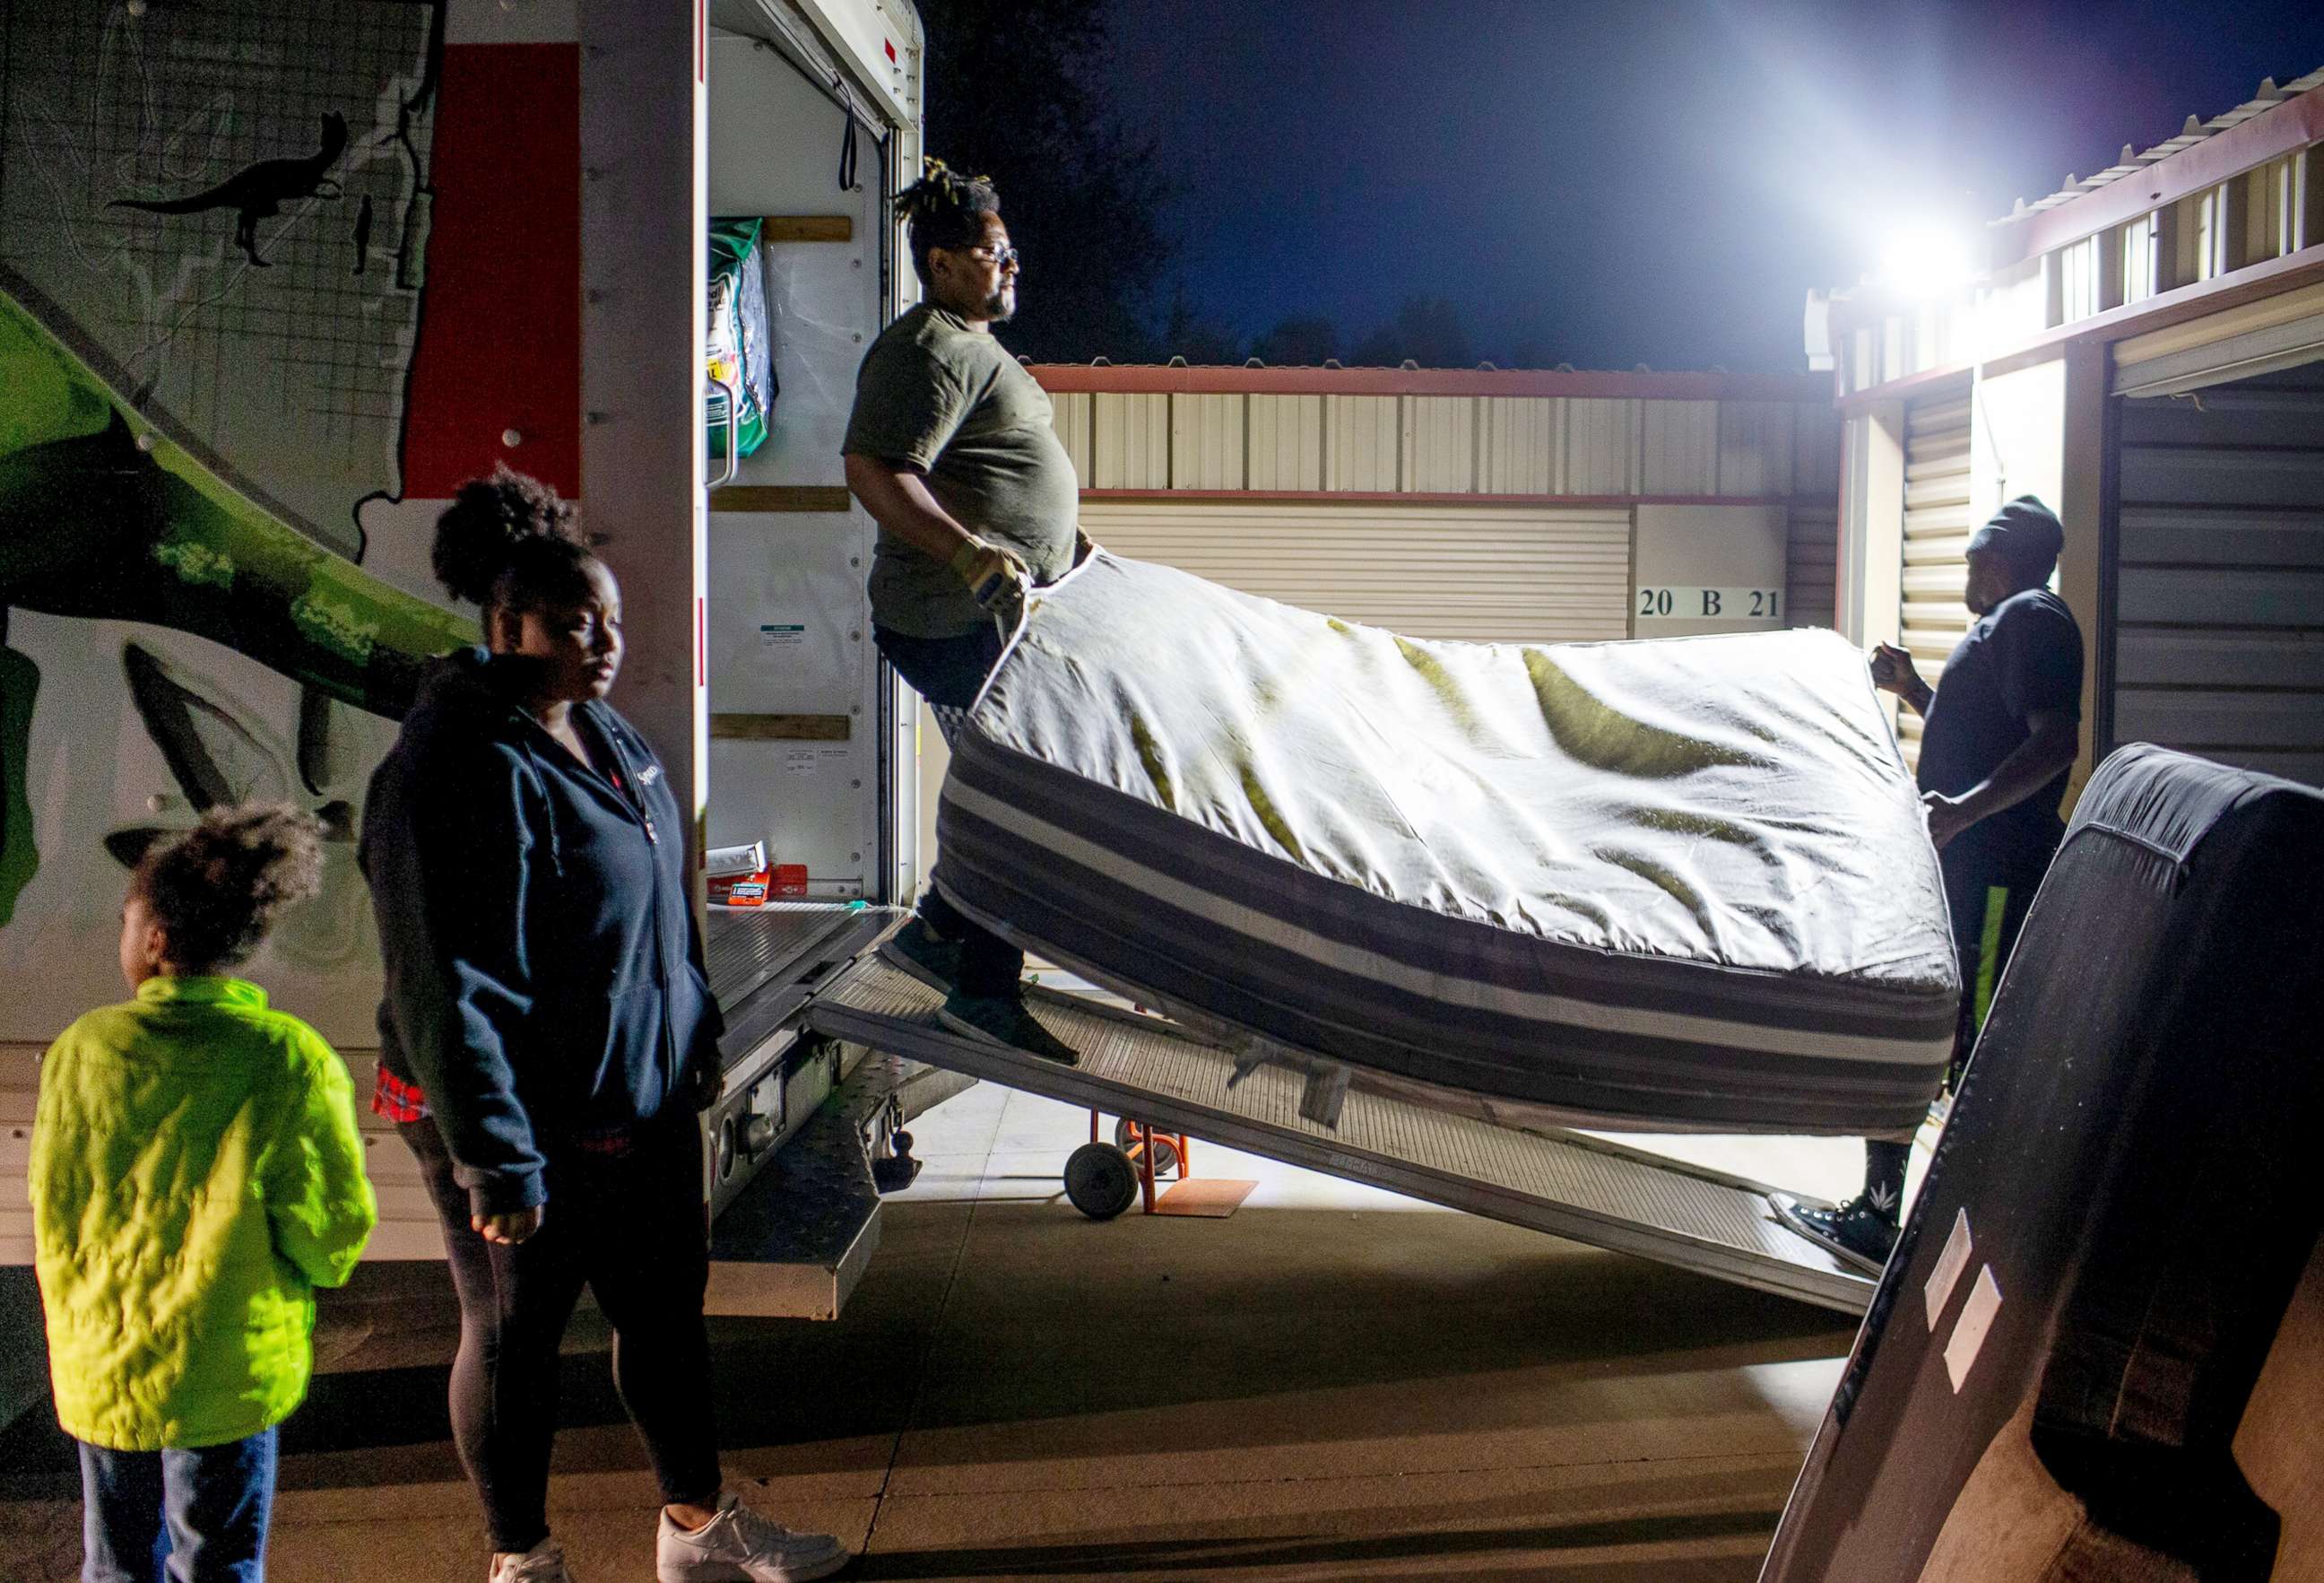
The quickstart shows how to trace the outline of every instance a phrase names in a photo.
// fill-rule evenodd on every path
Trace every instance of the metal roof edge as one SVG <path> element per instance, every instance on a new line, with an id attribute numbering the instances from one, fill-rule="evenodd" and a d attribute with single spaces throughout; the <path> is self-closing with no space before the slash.
<path id="1" fill-rule="evenodd" d="M 2191 118 L 2180 134 L 1990 223 L 1997 235 L 1989 264 L 2000 269 L 2081 239 L 2324 138 L 2324 69 L 2318 69 L 2261 99 L 2256 97 L 2203 124 Z"/>
<path id="2" fill-rule="evenodd" d="M 1056 393 L 1340 395 L 1360 396 L 1561 397 L 1609 399 L 1761 401 L 1829 403 L 1833 393 L 1830 374 L 1758 375 L 1709 371 L 1614 371 L 1286 367 L 1201 366 L 1028 364 L 1028 367 L 1047 392 Z"/>

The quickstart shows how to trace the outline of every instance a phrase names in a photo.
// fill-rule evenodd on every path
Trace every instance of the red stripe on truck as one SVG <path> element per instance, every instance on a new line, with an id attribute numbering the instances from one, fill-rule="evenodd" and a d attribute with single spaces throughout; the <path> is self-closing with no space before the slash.
<path id="1" fill-rule="evenodd" d="M 447 45 L 444 49 L 428 181 L 432 195 L 419 335 L 412 362 L 403 449 L 403 496 L 443 499 L 501 459 L 572 496 L 579 491 L 581 356 L 579 51 L 576 43 Z M 502 443 L 508 430 L 520 438 L 513 448 Z"/>

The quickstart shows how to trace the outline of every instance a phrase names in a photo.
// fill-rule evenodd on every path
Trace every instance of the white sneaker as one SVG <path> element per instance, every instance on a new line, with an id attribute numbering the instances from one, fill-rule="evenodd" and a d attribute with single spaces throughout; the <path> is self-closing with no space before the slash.
<path id="1" fill-rule="evenodd" d="M 829 1577 L 845 1567 L 853 1558 L 850 1550 L 835 1536 L 794 1532 L 744 1506 L 730 1493 L 720 1495 L 717 1515 L 706 1526 L 691 1533 L 678 1527 L 664 1510 L 659 1520 L 657 1545 L 658 1583 L 804 1583 Z"/>
<path id="2" fill-rule="evenodd" d="M 567 1568 L 562 1549 L 552 1541 L 545 1539 L 530 1551 L 521 1554 L 503 1554 L 495 1560 L 488 1578 L 488 1583 L 576 1583 L 573 1576 Z"/>

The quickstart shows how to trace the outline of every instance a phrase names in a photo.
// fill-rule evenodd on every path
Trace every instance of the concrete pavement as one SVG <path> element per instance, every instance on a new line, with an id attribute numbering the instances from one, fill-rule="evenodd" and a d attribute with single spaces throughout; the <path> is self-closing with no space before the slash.
<path id="1" fill-rule="evenodd" d="M 832 1325 L 720 1320 L 714 1330 L 728 1473 L 751 1502 L 787 1523 L 840 1532 L 863 1551 L 858 1578 L 1523 1578 L 1751 1579 L 1853 1332 L 1842 1317 L 1196 1143 L 1196 1174 L 1252 1178 L 1261 1184 L 1233 1218 L 1085 1220 L 1063 1201 L 1056 1172 L 1087 1130 L 1086 1114 L 986 1085 L 916 1123 L 924 1176 L 886 1208 L 883 1245 L 844 1319 Z M 445 1432 L 440 1356 L 450 1338 L 419 1303 L 397 1322 L 411 1366 L 325 1379 L 287 1430 L 271 1577 L 359 1583 L 471 1583 L 484 1571 L 481 1524 Z M 551 1518 L 584 1583 L 650 1578 L 654 1492 L 598 1351 L 569 1356 Z M 0 1576 L 32 1583 L 75 1575 L 78 1517 L 68 1446 L 21 1424 L 0 1446 Z M 1722 1164 L 1813 1190 L 1844 1194 L 1861 1158 L 1851 1143 L 1690 1144 Z M 576 1344 L 603 1342 L 586 1321 Z"/>

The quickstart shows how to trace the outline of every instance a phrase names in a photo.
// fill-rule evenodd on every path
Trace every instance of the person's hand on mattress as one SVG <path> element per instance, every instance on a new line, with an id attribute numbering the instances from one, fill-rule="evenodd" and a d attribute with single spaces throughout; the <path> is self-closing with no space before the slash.
<path id="1" fill-rule="evenodd" d="M 1929 833 L 1933 845 L 1940 850 L 1962 831 L 1977 821 L 1977 816 L 1967 808 L 1967 798 L 1952 798 L 1932 791 L 1923 794 L 1922 801 Z"/>
<path id="2" fill-rule="evenodd" d="M 1101 548 L 1085 532 L 1077 527 L 1075 531 L 1075 545 L 1071 565 L 1078 567 L 1097 553 Z"/>
<path id="3" fill-rule="evenodd" d="M 1918 672 L 1911 653 L 1897 645 L 1881 643 L 1876 644 L 1868 657 L 1872 680 L 1876 688 L 1896 694 L 1917 710 L 1924 710 L 1932 690 Z"/>
<path id="4" fill-rule="evenodd" d="M 972 536 L 964 541 L 949 562 L 952 570 L 961 578 L 979 604 L 988 609 L 1003 608 L 1022 599 L 1032 580 L 1025 562 L 1011 551 Z"/>

